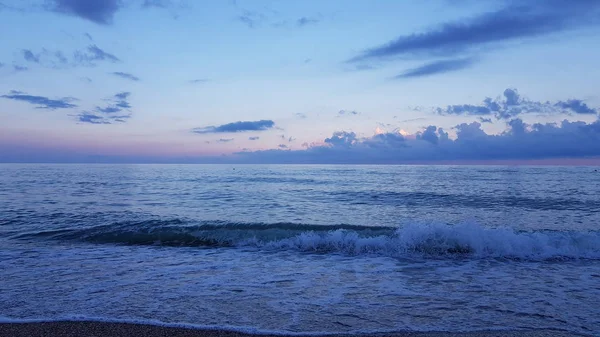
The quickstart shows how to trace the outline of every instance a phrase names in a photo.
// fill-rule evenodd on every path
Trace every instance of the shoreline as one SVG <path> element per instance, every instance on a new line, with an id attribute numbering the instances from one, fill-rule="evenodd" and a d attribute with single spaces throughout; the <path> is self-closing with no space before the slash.
<path id="1" fill-rule="evenodd" d="M 259 336 L 267 337 L 288 336 L 284 334 L 254 333 L 230 330 L 214 329 L 206 329 L 178 326 L 158 325 L 135 323 L 90 321 L 49 321 L 47 322 L 28 322 L 0 323 L 0 336 L 13 337 L 121 337 L 125 336 L 166 337 L 251 337 Z M 290 333 L 289 336 L 328 336 L 375 337 L 389 336 L 398 337 L 515 337 L 519 336 L 526 337 L 548 337 L 587 336 L 580 334 L 575 334 L 571 332 L 555 330 L 517 330 L 513 331 L 487 331 L 465 332 L 415 332 L 405 331 L 381 333 L 350 334 L 344 333 L 336 334 Z"/>

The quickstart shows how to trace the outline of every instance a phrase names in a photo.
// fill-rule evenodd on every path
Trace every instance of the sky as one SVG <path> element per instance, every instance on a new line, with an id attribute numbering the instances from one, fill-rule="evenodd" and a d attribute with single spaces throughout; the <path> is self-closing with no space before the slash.
<path id="1" fill-rule="evenodd" d="M 600 42 L 600 0 L 475 0 L 271 1 L 249 0 L 205 1 L 179 0 L 0 0 L 0 162 L 232 163 L 391 164 L 416 163 L 600 163 Z"/>

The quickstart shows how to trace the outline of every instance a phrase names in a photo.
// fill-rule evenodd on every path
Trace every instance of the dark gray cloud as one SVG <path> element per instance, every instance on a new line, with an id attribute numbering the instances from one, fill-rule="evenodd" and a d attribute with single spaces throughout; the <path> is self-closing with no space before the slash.
<path id="1" fill-rule="evenodd" d="M 567 158 L 580 158 L 600 156 L 600 120 L 590 123 L 564 121 L 558 124 L 535 124 L 529 125 L 518 119 L 514 119 L 507 123 L 508 129 L 500 134 L 488 134 L 481 129 L 481 124 L 476 122 L 460 124 L 454 127 L 457 134 L 456 139 L 451 139 L 446 131 L 435 126 L 429 126 L 411 137 L 405 137 L 398 133 L 386 133 L 364 138 L 358 137 L 355 133 L 340 131 L 325 139 L 325 145 L 307 145 L 305 150 L 273 150 L 238 153 L 236 159 L 242 162 L 279 163 L 327 163 L 380 164 L 474 160 L 517 160 Z"/>
<path id="2" fill-rule="evenodd" d="M 479 117 L 479 122 L 483 124 L 484 123 L 493 123 L 492 119 L 490 118 Z"/>
<path id="3" fill-rule="evenodd" d="M 129 73 L 121 72 L 112 72 L 111 74 L 122 78 L 134 81 L 140 81 L 140 78 Z"/>
<path id="4" fill-rule="evenodd" d="M 469 18 L 464 18 L 452 22 L 448 22 L 420 33 L 415 33 L 408 35 L 403 35 L 383 45 L 366 50 L 349 61 L 354 62 L 376 59 L 391 59 L 404 56 L 434 56 L 459 54 L 490 45 L 526 38 L 536 37 L 564 31 L 588 25 L 600 25 L 600 1 L 588 0 L 547 0 L 545 1 L 510 1 L 505 7 Z"/>
<path id="5" fill-rule="evenodd" d="M 260 139 L 260 137 L 256 136 L 251 136 L 253 137 L 250 137 L 247 139 L 252 141 Z"/>
<path id="6" fill-rule="evenodd" d="M 102 25 L 108 25 L 112 23 L 114 15 L 122 7 L 122 1 L 118 0 L 50 0 L 49 5 L 49 9 L 57 12 L 79 17 Z"/>
<path id="7" fill-rule="evenodd" d="M 275 124 L 272 120 L 260 120 L 258 121 L 241 121 L 225 124 L 218 126 L 211 126 L 192 129 L 193 133 L 203 134 L 216 133 L 230 133 L 250 131 L 264 131 L 273 128 Z"/>
<path id="8" fill-rule="evenodd" d="M 104 100 L 108 103 L 104 106 L 97 106 L 91 111 L 83 111 L 75 116 L 79 122 L 93 124 L 109 124 L 126 122 L 127 119 L 131 118 L 131 105 L 129 102 L 130 92 L 120 92 Z"/>
<path id="9" fill-rule="evenodd" d="M 599 110 L 588 107 L 582 100 L 574 99 L 570 99 L 566 101 L 559 101 L 555 103 L 549 102 L 534 101 L 523 98 L 516 89 L 507 88 L 503 93 L 502 97 L 494 99 L 489 97 L 485 98 L 481 104 L 475 105 L 470 104 L 454 105 L 450 105 L 444 108 L 439 107 L 434 109 L 438 114 L 445 115 L 463 115 L 486 116 L 492 116 L 498 119 L 510 119 L 523 114 L 533 113 L 553 115 L 551 114 L 584 114 L 595 115 Z"/>
<path id="10" fill-rule="evenodd" d="M 296 25 L 299 27 L 303 27 L 309 25 L 315 24 L 319 22 L 320 20 L 316 18 L 310 17 L 301 17 L 296 21 Z"/>
<path id="11" fill-rule="evenodd" d="M 470 67 L 474 64 L 474 60 L 469 58 L 465 58 L 461 59 L 455 59 L 445 60 L 428 63 L 416 68 L 410 69 L 401 74 L 394 77 L 395 79 L 399 79 L 419 77 L 427 76 L 431 75 L 444 73 L 451 72 L 464 69 Z"/>
<path id="12" fill-rule="evenodd" d="M 0 96 L 0 98 L 8 99 L 18 101 L 25 102 L 36 106 L 37 109 L 48 109 L 52 110 L 57 109 L 62 109 L 75 108 L 78 106 L 72 103 L 78 99 L 71 97 L 67 97 L 56 99 L 52 99 L 47 97 L 41 96 L 30 95 L 23 92 L 19 91 L 12 90 L 9 94 Z"/>

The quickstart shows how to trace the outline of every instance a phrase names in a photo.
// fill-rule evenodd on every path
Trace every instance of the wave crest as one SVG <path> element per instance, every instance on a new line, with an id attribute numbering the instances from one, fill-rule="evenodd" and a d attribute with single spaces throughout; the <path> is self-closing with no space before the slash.
<path id="1" fill-rule="evenodd" d="M 442 224 L 410 225 L 397 228 L 343 225 L 321 226 L 304 224 L 282 223 L 270 224 L 250 223 L 209 222 L 191 226 L 180 220 L 164 221 L 153 220 L 140 222 L 126 222 L 83 229 L 68 229 L 31 233 L 17 236 L 21 239 L 46 238 L 104 244 L 174 246 L 197 247 L 251 247 L 268 250 L 293 250 L 305 252 L 330 253 L 353 255 L 376 255 L 394 257 L 412 257 L 416 256 L 442 258 L 501 258 L 531 260 L 566 259 L 600 259 L 600 232 L 549 231 L 529 232 L 519 232 L 509 228 L 487 228 L 473 224 L 451 225 Z"/>

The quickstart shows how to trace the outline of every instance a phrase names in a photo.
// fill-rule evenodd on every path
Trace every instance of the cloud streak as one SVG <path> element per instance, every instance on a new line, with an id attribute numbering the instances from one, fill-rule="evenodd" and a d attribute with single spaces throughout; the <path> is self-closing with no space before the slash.
<path id="1" fill-rule="evenodd" d="M 121 61 L 118 57 L 101 49 L 97 45 L 93 44 L 88 46 L 85 52 L 76 51 L 74 55 L 74 59 L 80 64 L 94 66 L 96 62 L 101 61 L 105 61 L 113 63 L 117 63 Z"/>
<path id="2" fill-rule="evenodd" d="M 364 51 L 350 60 L 350 62 L 359 62 L 369 60 L 380 60 L 391 59 L 404 56 L 417 56 L 421 55 L 437 57 L 441 55 L 454 55 L 489 45 L 502 43 L 515 40 L 542 36 L 590 25 L 599 25 L 600 2 L 585 0 L 572 1 L 568 0 L 548 0 L 550 1 L 509 2 L 509 5 L 501 9 L 458 21 L 448 22 L 420 33 L 401 36 L 387 43 Z"/>
<path id="3" fill-rule="evenodd" d="M 119 77 L 133 81 L 140 81 L 140 78 L 129 73 L 121 72 L 112 72 L 111 74 Z"/>
<path id="4" fill-rule="evenodd" d="M 43 67 L 57 69 L 69 67 L 85 66 L 90 67 L 96 66 L 98 62 L 104 62 L 117 63 L 122 61 L 118 57 L 100 48 L 97 45 L 93 44 L 88 46 L 85 50 L 75 50 L 71 59 L 62 51 L 58 50 L 53 51 L 43 48 L 38 52 L 28 49 L 22 49 L 21 52 L 23 58 L 26 62 L 38 65 Z"/>
<path id="5" fill-rule="evenodd" d="M 201 134 L 220 133 L 230 133 L 250 131 L 263 131 L 268 130 L 273 128 L 275 124 L 272 120 L 261 120 L 257 121 L 240 121 L 221 125 L 217 126 L 211 126 L 191 129 L 193 133 Z"/>
<path id="6" fill-rule="evenodd" d="M 439 61 L 426 64 L 416 68 L 410 69 L 401 74 L 394 77 L 394 79 L 401 79 L 421 77 L 444 73 L 456 71 L 468 68 L 474 64 L 474 60 L 469 58 L 465 59 L 455 59 Z"/>
<path id="7" fill-rule="evenodd" d="M 75 108 L 78 106 L 71 102 L 76 101 L 76 99 L 72 97 L 68 97 L 56 99 L 52 99 L 44 96 L 39 96 L 31 95 L 18 91 L 11 91 L 9 94 L 0 96 L 1 98 L 24 102 L 34 105 L 38 109 L 50 109 L 48 110 L 63 109 Z"/>

